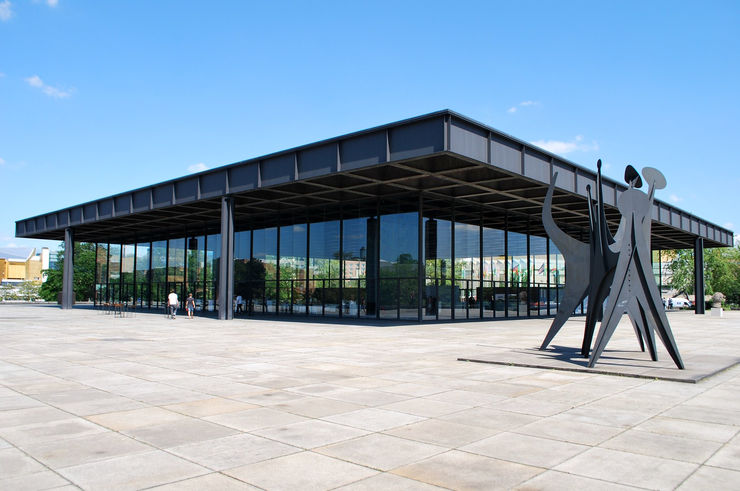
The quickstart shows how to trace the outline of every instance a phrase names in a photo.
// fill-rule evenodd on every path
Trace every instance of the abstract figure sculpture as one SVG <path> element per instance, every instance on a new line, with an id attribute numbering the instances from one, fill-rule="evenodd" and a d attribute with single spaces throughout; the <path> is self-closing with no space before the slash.
<path id="1" fill-rule="evenodd" d="M 656 169 L 648 167 L 643 169 L 643 175 L 649 186 L 648 194 L 638 190 L 642 185 L 642 178 L 631 165 L 625 171 L 625 180 L 629 186 L 619 199 L 618 205 L 622 218 L 616 235 L 612 236 L 607 226 L 602 193 L 601 164 L 600 159 L 598 163 L 596 204 L 588 186 L 590 227 L 589 244 L 578 241 L 561 230 L 552 219 L 552 201 L 557 174 L 554 175 L 546 196 L 542 217 L 545 230 L 564 256 L 567 272 L 562 300 L 556 316 L 540 348 L 544 350 L 580 303 L 588 296 L 589 301 L 581 353 L 588 358 L 597 321 L 602 321 L 593 350 L 590 354 L 589 367 L 593 367 L 601 355 L 623 314 L 628 313 L 642 351 L 647 346 L 652 360 L 657 360 L 654 331 L 658 330 L 658 335 L 678 368 L 684 368 L 669 326 L 652 272 L 650 253 L 651 209 L 655 190 L 665 188 L 665 177 Z"/>

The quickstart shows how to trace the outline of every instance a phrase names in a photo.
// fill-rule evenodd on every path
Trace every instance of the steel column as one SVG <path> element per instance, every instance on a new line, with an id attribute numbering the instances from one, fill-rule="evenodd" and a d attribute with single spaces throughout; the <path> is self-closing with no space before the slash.
<path id="1" fill-rule="evenodd" d="M 218 296 L 219 320 L 229 320 L 233 319 L 232 297 L 233 297 L 233 267 L 234 245 L 234 207 L 233 198 L 229 196 L 223 196 L 221 200 L 221 253 L 218 284 Z"/>
<path id="2" fill-rule="evenodd" d="M 63 271 L 62 304 L 61 302 L 62 309 L 72 309 L 74 302 L 74 271 L 73 267 L 74 257 L 74 235 L 72 227 L 65 228 L 65 253 Z"/>
<path id="3" fill-rule="evenodd" d="M 423 195 L 421 192 L 418 197 L 417 224 L 417 255 L 418 259 L 417 282 L 417 319 L 420 323 L 423 319 L 423 302 L 425 297 L 424 293 L 425 273 L 424 246 L 423 206 Z"/>
<path id="4" fill-rule="evenodd" d="M 694 256 L 694 270 L 695 314 L 705 314 L 705 305 L 704 298 L 705 294 L 704 273 L 703 237 L 698 237 L 695 239 Z"/>

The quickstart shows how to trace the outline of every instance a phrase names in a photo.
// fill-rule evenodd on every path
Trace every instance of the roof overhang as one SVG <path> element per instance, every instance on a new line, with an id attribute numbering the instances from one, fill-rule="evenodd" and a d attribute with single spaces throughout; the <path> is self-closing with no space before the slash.
<path id="1" fill-rule="evenodd" d="M 558 174 L 552 214 L 560 226 L 577 236 L 589 228 L 587 186 L 594 190 L 597 173 L 451 111 L 445 110 L 198 173 L 16 222 L 16 237 L 63 240 L 65 228 L 73 227 L 76 241 L 130 243 L 190 234 L 219 232 L 222 196 L 234 197 L 237 229 L 262 223 L 283 224 L 344 216 L 350 208 L 374 213 L 380 202 L 391 202 L 412 208 L 422 200 L 424 213 L 442 218 L 455 216 L 458 221 L 502 227 L 542 236 L 541 211 L 546 191 L 554 173 Z M 658 200 L 653 203 L 652 248 L 693 248 L 697 237 L 703 237 L 705 247 L 733 246 L 733 232 Z M 615 205 L 626 186 L 604 177 L 603 184 L 606 215 L 611 228 L 616 229 L 621 216 Z"/>

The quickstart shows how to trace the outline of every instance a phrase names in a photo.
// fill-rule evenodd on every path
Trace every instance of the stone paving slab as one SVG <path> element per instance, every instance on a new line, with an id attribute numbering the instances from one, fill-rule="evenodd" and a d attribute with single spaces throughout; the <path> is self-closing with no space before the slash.
<path id="1" fill-rule="evenodd" d="M 579 372 L 691 383 L 696 383 L 740 363 L 740 356 L 724 355 L 713 356 L 709 355 L 684 358 L 685 370 L 678 369 L 670 358 L 652 361 L 648 354 L 638 351 L 619 351 L 606 349 L 594 368 L 587 367 L 588 361 L 572 348 L 556 347 L 543 351 L 535 348 L 501 351 L 469 357 L 459 357 L 459 361 L 496 364 L 511 366 Z"/>
<path id="2" fill-rule="evenodd" d="M 539 345 L 550 323 L 547 319 L 426 324 L 390 322 L 343 324 L 322 319 L 240 319 L 225 323 L 209 318 L 171 320 L 144 312 L 122 320 L 80 307 L 67 312 L 50 305 L 0 305 L 0 489 L 184 489 L 351 489 L 724 489 L 737 488 L 740 481 L 740 368 L 735 366 L 693 383 L 517 366 L 457 361 L 464 354 L 478 358 L 491 353 L 524 352 Z M 684 360 L 703 364 L 714 357 L 728 359 L 740 354 L 740 313 L 729 312 L 721 319 L 681 312 L 667 313 Z M 629 321 L 618 326 L 609 349 L 639 356 Z M 557 346 L 579 346 L 583 321 L 569 321 L 555 340 Z M 669 363 L 658 366 L 645 359 L 653 371 L 679 372 Z"/>
<path id="3" fill-rule="evenodd" d="M 545 351 L 539 349 L 539 342 L 529 346 L 511 342 L 509 347 L 481 345 L 481 347 L 495 348 L 475 355 L 461 355 L 459 361 L 496 364 L 500 365 L 641 378 L 693 383 L 703 380 L 740 363 L 740 352 L 726 352 L 726 347 L 715 341 L 728 339 L 737 344 L 738 334 L 737 313 L 731 312 L 732 320 L 718 319 L 699 316 L 695 320 L 703 325 L 701 332 L 706 338 L 698 338 L 697 331 L 685 333 L 695 344 L 691 349 L 683 350 L 685 342 L 677 341 L 685 369 L 678 369 L 661 344 L 660 339 L 656 337 L 658 360 L 653 362 L 647 352 L 640 351 L 636 340 L 632 339 L 633 346 L 624 338 L 611 341 L 593 368 L 588 368 L 588 360 L 580 354 L 580 343 L 560 344 L 558 336 Z M 583 329 L 583 320 L 570 319 L 563 328 L 572 330 Z M 627 323 L 625 317 L 620 324 L 623 329 Z M 680 313 L 685 317 L 689 313 Z"/>

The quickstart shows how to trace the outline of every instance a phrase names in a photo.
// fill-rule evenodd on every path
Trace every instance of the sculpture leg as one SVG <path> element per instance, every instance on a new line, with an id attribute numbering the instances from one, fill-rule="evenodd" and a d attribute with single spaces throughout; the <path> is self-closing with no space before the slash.
<path id="1" fill-rule="evenodd" d="M 656 329 L 660 338 L 669 354 L 679 369 L 683 369 L 684 365 L 671 331 L 658 291 L 653 278 L 650 276 L 653 281 L 649 281 L 644 268 L 638 266 L 638 275 L 643 287 L 644 295 L 643 301 L 647 310 L 651 315 L 654 320 Z M 642 267 L 642 262 L 640 262 L 638 256 L 638 262 Z"/>
<path id="2" fill-rule="evenodd" d="M 545 350 L 549 344 L 565 323 L 572 314 L 575 309 L 583 300 L 587 294 L 586 290 L 582 291 L 579 296 L 577 291 L 568 291 L 568 286 L 566 283 L 564 294 L 557 313 L 545 338 L 541 345 L 540 350 Z"/>
<path id="3" fill-rule="evenodd" d="M 643 330 L 642 325 L 638 326 L 638 322 L 630 312 L 629 317 L 632 323 L 634 332 L 635 332 L 637 338 L 642 352 L 645 352 L 645 344 L 642 332 Z M 642 322 L 641 318 L 639 322 Z"/>
<path id="4" fill-rule="evenodd" d="M 588 358 L 595 330 L 595 326 L 597 322 L 603 320 L 604 308 L 604 303 L 609 294 L 614 276 L 614 269 L 606 273 L 599 283 L 597 288 L 592 289 L 589 295 L 589 305 L 583 339 L 581 352 L 584 357 Z"/>
<path id="5" fill-rule="evenodd" d="M 588 367 L 592 368 L 598 360 L 611 337 L 622 316 L 622 311 L 620 310 L 618 314 L 616 310 L 613 307 L 607 310 L 603 320 L 589 360 Z"/>
<path id="6" fill-rule="evenodd" d="M 657 354 L 654 333 L 654 324 L 651 318 L 649 318 L 640 303 L 639 298 L 635 297 L 628 306 L 630 318 L 634 316 L 636 320 L 636 324 L 640 329 L 642 337 L 647 345 L 648 351 L 653 361 L 657 361 Z"/>

